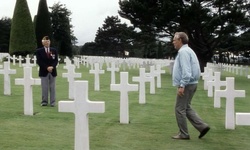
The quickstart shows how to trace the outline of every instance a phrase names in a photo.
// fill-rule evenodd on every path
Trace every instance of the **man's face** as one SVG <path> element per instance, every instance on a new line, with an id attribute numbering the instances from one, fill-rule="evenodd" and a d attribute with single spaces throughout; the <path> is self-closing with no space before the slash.
<path id="1" fill-rule="evenodd" d="M 42 40 L 42 42 L 43 46 L 48 47 L 50 46 L 50 40 Z"/>
<path id="2" fill-rule="evenodd" d="M 174 36 L 173 41 L 174 48 L 178 50 L 182 47 L 182 43 L 180 38 L 177 37 L 179 36 Z"/>

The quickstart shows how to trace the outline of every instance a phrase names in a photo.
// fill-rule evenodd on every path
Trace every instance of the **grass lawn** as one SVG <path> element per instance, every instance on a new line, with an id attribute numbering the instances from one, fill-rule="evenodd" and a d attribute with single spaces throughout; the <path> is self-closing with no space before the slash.
<path id="1" fill-rule="evenodd" d="M 196 94 L 192 102 L 194 108 L 201 117 L 210 125 L 211 129 L 207 135 L 202 139 L 198 139 L 199 132 L 188 123 L 191 140 L 183 141 L 171 139 L 171 136 L 177 134 L 178 130 L 174 114 L 175 96 L 176 90 L 172 85 L 171 76 L 167 73 L 162 75 L 162 88 L 156 88 L 156 94 L 149 94 L 149 83 L 146 84 L 146 104 L 139 104 L 138 98 L 139 98 L 138 92 L 130 92 L 129 95 L 130 124 L 119 124 L 119 101 L 120 93 L 116 91 L 110 91 L 110 72 L 105 71 L 105 74 L 100 75 L 100 91 L 94 91 L 94 75 L 89 73 L 89 69 L 81 65 L 80 69 L 76 69 L 76 73 L 82 73 L 82 77 L 76 80 L 89 80 L 89 99 L 92 101 L 105 101 L 105 113 L 95 114 L 89 114 L 90 142 L 90 149 L 93 150 L 240 150 L 250 149 L 250 126 L 236 126 L 236 130 L 225 130 L 225 99 L 222 99 L 221 108 L 213 108 L 213 98 L 207 97 L 207 91 L 203 90 L 203 81 L 200 80 Z M 41 99 L 40 86 L 37 85 L 33 86 L 34 116 L 25 116 L 23 108 L 23 86 L 14 84 L 14 78 L 23 78 L 23 70 L 16 65 L 10 67 L 17 70 L 17 74 L 11 76 L 11 95 L 6 97 L 3 93 L 3 75 L 0 75 L 0 86 L 2 89 L 0 93 L 0 150 L 74 150 L 74 113 L 58 113 L 58 107 L 41 107 L 40 104 Z M 236 85 L 235 89 L 240 90 L 246 90 L 246 98 L 236 98 L 235 103 L 235 112 L 250 112 L 250 107 L 249 94 L 250 90 L 249 85 L 250 80 L 244 77 L 229 73 L 223 71 L 221 80 L 225 80 L 226 77 L 235 77 Z M 66 72 L 62 65 L 58 66 L 57 88 L 57 101 L 64 100 L 68 100 L 68 83 L 66 78 L 62 78 L 62 73 Z M 139 72 L 138 69 L 127 70 L 129 73 L 130 84 L 138 84 L 132 81 L 132 76 L 138 76 Z M 33 67 L 33 78 L 38 78 L 37 67 Z M 119 77 L 119 73 L 116 73 L 116 83 L 120 82 Z"/>

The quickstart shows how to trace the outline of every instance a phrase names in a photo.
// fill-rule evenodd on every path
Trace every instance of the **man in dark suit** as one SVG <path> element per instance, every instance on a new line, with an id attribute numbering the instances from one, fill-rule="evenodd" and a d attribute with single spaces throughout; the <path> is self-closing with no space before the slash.
<path id="1" fill-rule="evenodd" d="M 50 106 L 53 107 L 55 106 L 55 99 L 56 95 L 55 88 L 55 82 L 57 74 L 57 70 L 56 67 L 58 63 L 58 54 L 56 49 L 51 47 L 50 46 L 50 40 L 48 36 L 44 36 L 42 40 L 42 43 L 44 47 L 38 48 L 36 51 L 37 63 L 39 66 L 39 76 L 41 79 L 42 93 L 42 97 L 41 106 L 47 106 L 48 104 L 48 96 L 50 92 Z"/>

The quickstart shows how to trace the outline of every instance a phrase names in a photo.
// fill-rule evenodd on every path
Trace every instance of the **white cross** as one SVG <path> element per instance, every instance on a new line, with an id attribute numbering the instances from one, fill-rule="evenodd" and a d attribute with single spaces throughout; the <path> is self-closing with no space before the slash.
<path id="1" fill-rule="evenodd" d="M 145 68 L 140 68 L 139 71 L 139 77 L 133 77 L 132 80 L 136 82 L 139 82 L 139 104 L 145 104 L 146 102 L 145 86 L 145 82 L 149 82 L 154 78 L 150 77 L 146 77 L 145 72 Z"/>
<path id="2" fill-rule="evenodd" d="M 222 86 L 226 86 L 226 81 L 222 81 L 220 80 L 221 74 L 221 72 L 214 72 L 214 80 L 210 81 L 209 80 L 207 84 L 208 86 L 208 97 L 213 97 L 213 91 L 217 90 L 220 90 L 221 85 Z M 214 90 L 213 89 L 214 86 Z"/>
<path id="3" fill-rule="evenodd" d="M 95 81 L 94 86 L 95 91 L 99 91 L 100 89 L 100 79 L 99 75 L 102 74 L 104 74 L 104 70 L 100 70 L 99 67 L 99 63 L 95 63 L 95 68 L 94 66 L 95 70 L 89 70 L 90 75 L 91 74 L 94 74 L 95 76 L 94 80 L 95 79 L 94 83 Z"/>
<path id="4" fill-rule="evenodd" d="M 75 84 L 74 100 L 75 101 L 59 101 L 59 112 L 71 112 L 75 114 L 75 140 L 74 149 L 77 150 L 89 150 L 89 132 L 88 113 L 104 113 L 105 111 L 105 103 L 103 102 L 96 102 L 98 101 L 93 102 L 88 99 L 88 81 L 75 81 L 74 86 Z"/>
<path id="5" fill-rule="evenodd" d="M 33 115 L 33 94 L 32 85 L 41 85 L 41 80 L 39 79 L 33 79 L 32 76 L 32 68 L 30 67 L 24 67 L 23 70 L 24 74 L 24 78 L 20 79 L 15 79 L 15 84 L 18 85 L 24 85 L 24 114 L 27 115 Z"/>
<path id="6" fill-rule="evenodd" d="M 22 67 L 22 61 L 23 59 L 21 55 L 19 55 L 19 57 L 17 59 L 19 63 L 19 67 Z"/>
<path id="7" fill-rule="evenodd" d="M 214 80 L 213 71 L 211 68 L 209 68 L 207 73 L 203 75 L 204 83 L 204 90 L 208 90 L 208 84 L 207 86 L 208 81 L 213 81 Z"/>
<path id="8" fill-rule="evenodd" d="M 235 114 L 234 101 L 236 97 L 245 97 L 245 90 L 235 90 L 234 88 L 235 86 L 234 77 L 227 77 L 226 80 L 226 89 L 224 90 L 216 90 L 215 93 L 219 98 L 221 97 L 225 97 L 226 99 L 226 115 L 225 125 L 226 129 L 235 129 Z"/>
<path id="9" fill-rule="evenodd" d="M 156 66 L 152 65 L 150 67 L 150 72 L 145 74 L 147 75 L 145 76 L 152 77 L 152 80 L 150 82 L 150 94 L 155 94 L 155 77 L 158 75 L 155 71 L 155 67 Z"/>
<path id="10" fill-rule="evenodd" d="M 111 67 L 106 69 L 108 70 L 106 71 L 110 71 L 111 73 L 111 84 L 115 84 L 115 72 L 118 72 L 119 70 L 120 69 L 115 66 L 115 62 L 111 62 Z"/>
<path id="11" fill-rule="evenodd" d="M 11 59 L 12 59 L 13 63 L 13 65 L 16 65 L 16 59 L 17 59 L 15 55 L 13 55 Z"/>
<path id="12" fill-rule="evenodd" d="M 120 72 L 120 84 L 111 84 L 110 87 L 111 91 L 120 91 L 120 123 L 128 124 L 129 122 L 129 110 L 128 93 L 130 91 L 138 91 L 138 85 L 136 84 L 129 84 L 128 81 L 128 72 Z"/>
<path id="13" fill-rule="evenodd" d="M 33 59 L 33 65 L 36 66 L 37 59 L 35 55 L 34 54 L 32 61 Z"/>
<path id="14" fill-rule="evenodd" d="M 16 70 L 11 70 L 10 67 L 10 63 L 8 62 L 4 62 L 4 66 L 3 70 L 0 70 L 0 74 L 4 74 L 4 95 L 11 95 L 11 85 L 10 74 L 16 74 Z"/>
<path id="15" fill-rule="evenodd" d="M 73 59 L 74 65 L 77 67 L 75 68 L 80 68 L 80 59 L 78 57 L 74 57 Z"/>
<path id="16" fill-rule="evenodd" d="M 68 69 L 72 64 L 71 60 L 67 57 L 64 59 L 65 64 L 66 65 L 62 67 L 65 69 Z"/>
<path id="17" fill-rule="evenodd" d="M 32 65 L 30 61 L 31 59 L 28 54 L 25 59 L 26 60 L 25 64 L 21 65 L 24 67 L 33 67 L 34 65 L 33 63 Z"/>
<path id="18" fill-rule="evenodd" d="M 213 81 L 208 81 L 208 97 L 212 97 L 213 95 L 213 88 L 214 86 L 214 91 L 219 90 L 221 90 L 219 89 L 223 86 L 226 86 L 227 82 L 226 84 L 226 81 L 220 81 L 220 77 L 221 73 L 219 72 L 215 72 L 214 74 L 214 78 L 215 77 Z M 219 97 L 215 94 L 214 97 L 214 107 L 216 108 L 220 108 L 221 106 L 221 102 Z"/>
<path id="19" fill-rule="evenodd" d="M 69 94 L 68 98 L 71 99 L 75 98 L 74 97 L 74 84 L 75 78 L 81 78 L 81 73 L 75 73 L 75 65 L 71 64 L 68 64 L 67 69 L 68 72 L 67 73 L 63 73 L 62 76 L 63 77 L 67 78 L 67 80 L 69 84 L 68 91 L 69 89 Z"/>
<path id="20" fill-rule="evenodd" d="M 165 70 L 161 70 L 161 66 L 162 65 L 158 64 L 157 63 L 155 72 L 157 76 L 156 75 L 157 79 L 157 88 L 161 88 L 161 74 L 165 74 Z"/>

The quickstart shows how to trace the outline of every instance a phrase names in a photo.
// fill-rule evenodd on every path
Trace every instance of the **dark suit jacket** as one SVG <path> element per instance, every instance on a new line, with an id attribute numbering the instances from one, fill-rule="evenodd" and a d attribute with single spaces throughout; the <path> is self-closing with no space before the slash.
<path id="1" fill-rule="evenodd" d="M 42 77 L 46 77 L 49 72 L 47 70 L 48 66 L 53 66 L 54 69 L 53 70 L 51 74 L 55 77 L 56 75 L 57 77 L 57 71 L 56 67 L 58 63 L 58 54 L 56 49 L 51 47 L 50 48 L 50 53 L 48 57 L 46 51 L 45 53 L 45 48 L 43 47 L 36 50 L 37 63 L 39 66 L 39 76 Z"/>

